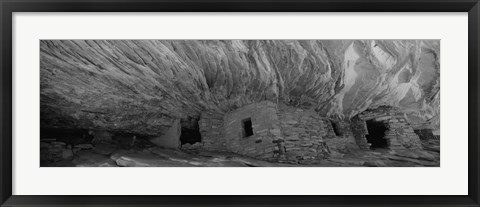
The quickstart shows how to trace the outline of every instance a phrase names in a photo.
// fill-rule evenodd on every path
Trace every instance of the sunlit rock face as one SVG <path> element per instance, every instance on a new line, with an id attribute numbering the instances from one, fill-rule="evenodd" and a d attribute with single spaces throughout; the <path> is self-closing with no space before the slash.
<path id="1" fill-rule="evenodd" d="M 202 111 L 212 111 L 227 112 L 251 103 L 268 100 L 302 108 L 314 109 L 323 117 L 350 118 L 367 109 L 385 105 L 397 107 L 407 114 L 407 118 L 413 126 L 439 128 L 440 80 L 440 40 L 240 40 L 210 41 L 178 40 L 46 40 L 40 42 L 41 52 L 41 127 L 91 128 L 150 135 L 162 135 L 177 119 L 188 120 L 197 118 Z"/>

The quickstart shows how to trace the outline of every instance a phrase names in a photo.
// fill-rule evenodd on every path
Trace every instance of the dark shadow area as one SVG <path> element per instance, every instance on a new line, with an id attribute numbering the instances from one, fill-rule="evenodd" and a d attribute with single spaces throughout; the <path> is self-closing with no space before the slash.
<path id="1" fill-rule="evenodd" d="M 57 141 L 75 145 L 76 144 L 88 143 L 92 142 L 93 136 L 89 135 L 87 129 L 64 128 L 41 128 L 40 131 L 40 140 L 43 141 Z"/>
<path id="2" fill-rule="evenodd" d="M 415 129 L 414 132 L 418 135 L 421 140 L 439 140 L 439 136 L 433 134 L 432 129 Z"/>
<path id="3" fill-rule="evenodd" d="M 188 128 L 187 126 L 186 128 L 182 123 L 181 134 L 180 139 L 181 145 L 187 144 L 194 144 L 202 141 L 200 132 L 198 122 L 194 122 L 193 124 L 189 124 Z"/>
<path id="4" fill-rule="evenodd" d="M 142 149 L 152 146 L 152 142 L 151 144 L 148 136 L 144 135 L 126 132 L 116 132 L 112 134 L 111 139 L 110 141 L 106 141 L 107 143 L 118 146 L 124 149 L 131 149 L 135 147 L 135 148 Z"/>
<path id="5" fill-rule="evenodd" d="M 371 143 L 370 149 L 384 148 L 388 148 L 388 143 L 386 139 L 385 138 L 385 133 L 388 128 L 386 126 L 383 122 L 378 122 L 373 120 L 370 120 L 366 121 L 368 132 L 370 134 L 366 135 L 366 136 L 368 143 Z"/>
<path id="6" fill-rule="evenodd" d="M 248 137 L 253 135 L 253 131 L 251 118 L 247 118 L 247 119 L 242 120 L 243 136 L 244 137 Z"/>
<path id="7" fill-rule="evenodd" d="M 330 122 L 333 128 L 334 132 L 336 136 L 341 136 L 343 135 L 338 125 L 339 124 L 337 124 L 334 122 L 330 120 Z"/>

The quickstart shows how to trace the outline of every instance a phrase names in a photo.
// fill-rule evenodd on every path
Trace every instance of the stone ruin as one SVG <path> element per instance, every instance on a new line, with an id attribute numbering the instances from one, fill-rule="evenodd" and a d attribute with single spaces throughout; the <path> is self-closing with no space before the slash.
<path id="1" fill-rule="evenodd" d="M 116 159 L 116 164 L 110 160 L 100 163 L 101 166 L 113 166 L 122 165 L 123 157 L 115 154 L 120 150 L 132 152 L 132 150 L 141 152 L 150 151 L 155 145 L 165 149 L 180 150 L 184 152 L 194 152 L 231 153 L 273 163 L 298 164 L 313 164 L 326 160 L 342 160 L 345 156 L 354 157 L 359 153 L 372 152 L 382 153 L 385 158 L 400 159 L 408 159 L 421 155 L 431 160 L 437 159 L 420 151 L 426 150 L 439 152 L 439 136 L 433 134 L 431 129 L 423 128 L 417 128 L 409 123 L 406 115 L 397 108 L 386 106 L 368 109 L 351 118 L 343 119 L 320 116 L 316 110 L 300 108 L 270 101 L 255 102 L 224 113 L 212 110 L 203 112 L 199 118 L 186 120 L 176 119 L 165 133 L 157 137 L 153 136 L 149 137 L 132 134 L 113 133 L 103 130 L 82 130 L 51 131 L 66 136 L 69 131 L 73 135 L 64 137 L 72 141 L 75 134 L 84 134 L 77 144 L 66 144 L 60 141 L 46 142 L 42 140 L 41 155 L 43 161 L 55 162 L 80 156 L 89 151 Z M 368 166 L 369 161 L 355 164 L 354 165 Z M 374 166 L 385 166 L 382 162 L 370 164 Z M 388 157 L 393 153 L 396 157 Z M 45 135 L 49 135 L 48 130 Z"/>
<path id="2" fill-rule="evenodd" d="M 170 166 L 173 156 L 179 166 L 185 166 L 185 157 L 191 157 L 191 166 L 197 166 L 199 157 L 204 159 L 203 166 L 226 166 L 222 163 L 211 163 L 219 157 L 231 163 L 227 157 L 239 156 L 246 159 L 238 164 L 251 166 L 252 159 L 263 162 L 255 166 L 288 165 L 295 163 L 328 166 L 334 162 L 341 166 L 439 166 L 440 102 L 440 40 L 162 40 L 41 40 L 40 45 L 40 137 L 42 157 L 49 161 L 72 159 L 75 166 L 92 166 L 82 161 L 82 154 L 95 153 L 90 156 L 104 155 L 101 163 L 123 163 L 138 159 L 160 162 L 150 166 Z M 145 162 L 138 162 L 135 166 L 144 166 Z M 143 159 L 148 155 L 156 159 Z M 420 153 L 425 159 L 419 162 Z"/>
<path id="3" fill-rule="evenodd" d="M 279 104 L 269 101 L 264 101 L 247 105 L 226 113 L 207 111 L 202 113 L 198 122 L 199 138 L 197 142 L 183 145 L 179 142 L 181 135 L 179 122 L 171 128 L 177 133 L 172 134 L 168 133 L 153 143 L 167 147 L 180 147 L 184 149 L 199 149 L 211 151 L 231 152 L 263 160 L 278 162 L 301 163 L 311 160 L 320 160 L 329 157 L 341 157 L 345 154 L 357 150 L 375 150 L 382 149 L 389 150 L 422 149 L 422 145 L 419 137 L 407 121 L 403 113 L 392 107 L 381 107 L 364 111 L 351 119 L 331 119 L 321 116 L 313 110 L 307 110 Z"/>

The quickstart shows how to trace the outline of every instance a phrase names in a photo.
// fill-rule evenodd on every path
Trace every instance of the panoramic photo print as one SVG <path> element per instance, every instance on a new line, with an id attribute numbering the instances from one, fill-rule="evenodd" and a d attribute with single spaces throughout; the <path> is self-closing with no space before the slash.
<path id="1" fill-rule="evenodd" d="M 40 40 L 40 167 L 440 167 L 440 40 L 410 40 Z"/>

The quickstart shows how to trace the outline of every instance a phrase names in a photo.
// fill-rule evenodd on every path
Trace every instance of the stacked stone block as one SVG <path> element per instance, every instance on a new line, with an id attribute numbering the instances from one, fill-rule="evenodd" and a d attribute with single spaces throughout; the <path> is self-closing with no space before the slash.
<path id="1" fill-rule="evenodd" d="M 366 120 L 373 119 L 384 122 L 387 127 L 386 136 L 390 149 L 412 149 L 421 148 L 421 141 L 404 118 L 402 113 L 396 112 L 393 108 L 385 107 L 364 112 L 348 120 L 333 120 L 341 133 L 341 135 L 337 136 L 329 119 L 319 116 L 315 111 L 291 107 L 282 104 L 278 105 L 269 101 L 265 101 L 257 103 L 253 103 L 224 114 L 213 112 L 206 112 L 202 114 L 199 123 L 203 150 L 226 151 L 270 161 L 302 162 L 306 160 L 324 159 L 329 156 L 341 156 L 345 152 L 354 149 L 369 149 L 370 145 L 365 136 L 368 132 Z M 253 135 L 246 136 L 243 124 L 246 119 L 251 120 Z"/>
<path id="2" fill-rule="evenodd" d="M 415 134 L 413 129 L 406 120 L 403 113 L 399 112 L 396 108 L 383 106 L 376 109 L 365 111 L 358 115 L 359 118 L 364 121 L 372 119 L 383 122 L 388 129 L 385 134 L 385 140 L 386 138 L 390 149 L 394 150 L 399 149 L 421 149 L 422 147 L 420 139 L 417 134 Z"/>
<path id="3" fill-rule="evenodd" d="M 201 114 L 199 122 L 199 128 L 202 138 L 202 148 L 206 150 L 217 151 L 226 151 L 226 139 L 224 138 L 223 115 L 222 113 L 214 112 L 205 112 Z"/>
<path id="4" fill-rule="evenodd" d="M 265 160 L 277 160 L 283 152 L 281 148 L 283 141 L 283 137 L 281 136 L 280 127 L 278 123 L 278 117 L 275 103 L 267 101 L 251 104 L 225 114 L 224 119 L 225 139 L 227 140 L 226 145 L 227 152 L 228 151 Z M 244 138 L 244 135 L 242 121 L 246 119 L 251 119 L 252 125 L 253 135 Z"/>
<path id="5" fill-rule="evenodd" d="M 324 123 L 323 119 L 313 110 L 306 110 L 293 108 L 282 105 L 279 110 L 280 124 L 282 132 L 285 142 L 284 141 L 285 151 L 285 158 L 290 161 L 296 161 L 320 159 L 325 158 L 328 154 L 328 148 L 323 138 L 330 132 Z"/>
<path id="6" fill-rule="evenodd" d="M 337 135 L 335 134 L 333 126 L 331 122 L 332 122 L 332 120 L 326 119 L 322 119 L 323 124 L 325 127 L 327 132 L 324 138 L 327 139 L 332 139 L 337 137 Z M 337 121 L 334 122 L 337 123 Z"/>
<path id="7" fill-rule="evenodd" d="M 323 121 L 326 127 L 327 131 L 327 135 L 324 139 L 328 147 L 329 152 L 332 157 L 341 157 L 345 154 L 353 150 L 358 150 L 359 148 L 355 141 L 354 134 L 352 133 L 350 121 L 346 120 L 338 119 L 334 120 L 330 119 L 324 119 Z M 336 125 L 337 131 L 340 133 L 338 134 L 335 133 L 334 128 L 332 122 Z"/>
<path id="8" fill-rule="evenodd" d="M 360 149 L 370 149 L 371 144 L 367 142 L 366 136 L 364 135 L 368 134 L 368 130 L 366 124 L 366 122 L 358 117 L 359 116 L 356 116 L 351 119 L 350 128 L 352 132 L 355 139 L 355 141 L 357 145 Z"/>
<path id="9" fill-rule="evenodd" d="M 403 117 L 403 114 L 396 114 L 395 116 L 388 120 L 389 130 L 387 136 L 390 141 L 390 149 L 405 149 L 403 148 L 412 149 L 422 149 L 421 141 L 417 134 L 415 133 L 413 129 L 407 122 Z"/>

